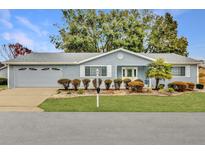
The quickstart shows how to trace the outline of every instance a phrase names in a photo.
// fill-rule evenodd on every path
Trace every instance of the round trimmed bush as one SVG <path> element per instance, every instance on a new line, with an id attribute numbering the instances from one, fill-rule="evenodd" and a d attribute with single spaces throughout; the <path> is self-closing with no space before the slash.
<path id="1" fill-rule="evenodd" d="M 169 83 L 168 86 L 169 88 L 173 88 L 174 90 L 179 92 L 183 92 L 187 89 L 188 85 L 186 82 L 178 81 L 174 81 L 176 82 Z"/>
<path id="2" fill-rule="evenodd" d="M 195 84 L 191 82 L 186 82 L 188 90 L 192 90 L 193 91 L 195 87 Z"/>
<path id="3" fill-rule="evenodd" d="M 196 84 L 196 88 L 199 89 L 204 89 L 204 85 L 202 84 Z"/>
<path id="4" fill-rule="evenodd" d="M 70 85 L 71 80 L 67 79 L 59 79 L 58 82 L 59 84 L 63 85 L 64 89 L 67 90 L 68 90 L 68 89 Z"/>
<path id="5" fill-rule="evenodd" d="M 126 89 L 129 89 L 128 83 L 131 82 L 131 79 L 127 78 L 126 77 L 123 81 Z"/>
<path id="6" fill-rule="evenodd" d="M 159 84 L 158 89 L 164 89 L 165 85 L 166 84 Z"/>
<path id="7" fill-rule="evenodd" d="M 93 85 L 96 90 L 97 86 L 97 79 L 93 79 L 95 80 L 92 80 Z M 99 88 L 102 83 L 102 79 L 99 78 L 98 81 L 99 79 Z"/>
<path id="8" fill-rule="evenodd" d="M 122 79 L 118 78 L 119 79 L 114 79 L 115 90 L 120 90 L 120 87 L 122 83 Z"/>
<path id="9" fill-rule="evenodd" d="M 108 79 L 104 81 L 106 89 L 107 90 L 109 90 L 112 82 L 112 80 Z"/>
<path id="10" fill-rule="evenodd" d="M 139 81 L 133 81 L 128 83 L 129 87 L 131 87 L 132 92 L 133 91 L 142 92 L 143 86 L 144 88 L 144 83 Z"/>
<path id="11" fill-rule="evenodd" d="M 135 79 L 137 80 L 133 80 L 136 81 L 144 83 L 143 80 L 139 79 Z"/>
<path id="12" fill-rule="evenodd" d="M 82 80 L 84 87 L 84 89 L 87 90 L 89 86 L 90 80 L 91 79 L 84 79 Z"/>
<path id="13" fill-rule="evenodd" d="M 79 85 L 80 87 L 81 80 L 77 79 L 73 79 L 75 80 L 72 80 L 72 84 L 74 88 L 74 90 L 78 90 Z"/>

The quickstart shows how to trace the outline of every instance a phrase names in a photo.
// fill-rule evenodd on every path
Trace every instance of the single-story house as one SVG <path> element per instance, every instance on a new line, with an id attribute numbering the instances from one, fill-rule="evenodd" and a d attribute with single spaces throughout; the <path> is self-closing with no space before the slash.
<path id="1" fill-rule="evenodd" d="M 0 63 L 0 78 L 7 78 L 7 66 L 4 65 Z"/>
<path id="2" fill-rule="evenodd" d="M 161 53 L 157 54 L 149 53 L 137 53 L 121 48 L 115 50 L 105 53 L 32 53 L 24 56 L 20 56 L 14 59 L 4 62 L 8 68 L 8 84 L 9 88 L 22 87 L 57 87 L 61 86 L 56 81 L 62 78 L 75 79 L 82 79 L 86 78 L 93 79 L 96 77 L 96 69 L 98 68 L 100 72 L 100 78 L 103 80 L 107 79 L 126 78 L 135 79 L 139 79 L 143 80 L 146 86 L 154 86 L 155 82 L 154 79 L 150 79 L 146 77 L 146 72 L 149 63 L 159 58 L 163 58 L 167 63 L 173 64 L 172 72 L 174 77 L 170 80 L 162 81 L 161 82 L 166 84 L 173 81 L 185 81 L 189 82 L 198 83 L 199 81 L 198 70 L 198 66 L 201 62 L 201 61 L 171 53 L 169 54 Z"/>

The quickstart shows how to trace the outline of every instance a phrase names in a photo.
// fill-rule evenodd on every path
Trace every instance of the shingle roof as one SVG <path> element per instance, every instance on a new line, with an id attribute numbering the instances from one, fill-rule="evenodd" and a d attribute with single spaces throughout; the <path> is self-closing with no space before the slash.
<path id="1" fill-rule="evenodd" d="M 67 64 L 76 64 L 82 61 L 84 61 L 90 59 L 94 59 L 100 56 L 102 56 L 108 54 L 108 53 L 66 53 L 60 52 L 62 53 L 32 53 L 24 56 L 20 56 L 15 59 L 13 59 L 5 62 L 8 63 L 19 63 L 17 64 L 33 63 L 37 64 L 39 63 L 43 63 L 50 64 L 48 63 L 54 64 L 52 63 Z M 164 53 L 139 53 L 135 55 L 144 57 L 150 60 L 155 60 L 159 58 L 163 58 L 166 62 L 174 64 L 183 64 L 200 63 L 201 61 L 186 57 L 171 53 L 166 54 Z M 123 51 L 131 53 L 133 53 L 129 51 L 121 48 L 120 49 L 114 50 L 110 52 L 109 53 L 115 52 L 118 51 Z"/>
<path id="2" fill-rule="evenodd" d="M 13 59 L 6 62 L 10 62 L 42 62 L 49 62 L 53 63 L 58 62 L 63 62 L 76 63 L 82 60 L 89 58 L 94 57 L 102 53 L 32 53 L 24 56 L 20 56 L 15 59 Z"/>
<path id="3" fill-rule="evenodd" d="M 174 64 L 181 63 L 194 63 L 201 62 L 201 61 L 191 58 L 187 57 L 172 53 L 141 53 L 142 55 L 152 58 L 156 59 L 161 58 L 165 60 L 166 62 Z"/>

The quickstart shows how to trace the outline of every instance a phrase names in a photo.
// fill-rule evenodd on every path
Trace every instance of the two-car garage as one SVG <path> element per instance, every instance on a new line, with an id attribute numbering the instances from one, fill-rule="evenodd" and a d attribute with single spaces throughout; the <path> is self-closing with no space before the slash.
<path id="1" fill-rule="evenodd" d="M 17 66 L 19 67 L 14 67 L 14 87 L 59 87 L 59 85 L 57 82 L 63 75 L 62 69 L 61 67 L 47 66 L 41 67 L 43 66 Z"/>

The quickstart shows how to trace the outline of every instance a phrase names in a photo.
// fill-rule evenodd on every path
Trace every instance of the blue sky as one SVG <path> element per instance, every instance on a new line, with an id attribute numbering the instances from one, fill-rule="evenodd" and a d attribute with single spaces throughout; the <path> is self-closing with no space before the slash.
<path id="1" fill-rule="evenodd" d="M 34 51 L 43 52 L 54 52 L 59 51 L 50 43 L 49 34 L 57 34 L 57 28 L 52 25 L 55 23 L 62 24 L 62 16 L 60 10 L 0 10 L 0 44 L 11 43 L 19 42 L 23 44 Z M 170 12 L 178 22 L 178 31 L 180 36 L 184 36 L 188 38 L 189 43 L 188 50 L 191 57 L 202 59 L 205 59 L 205 10 L 154 10 L 155 13 L 162 15 L 166 12 Z"/>

